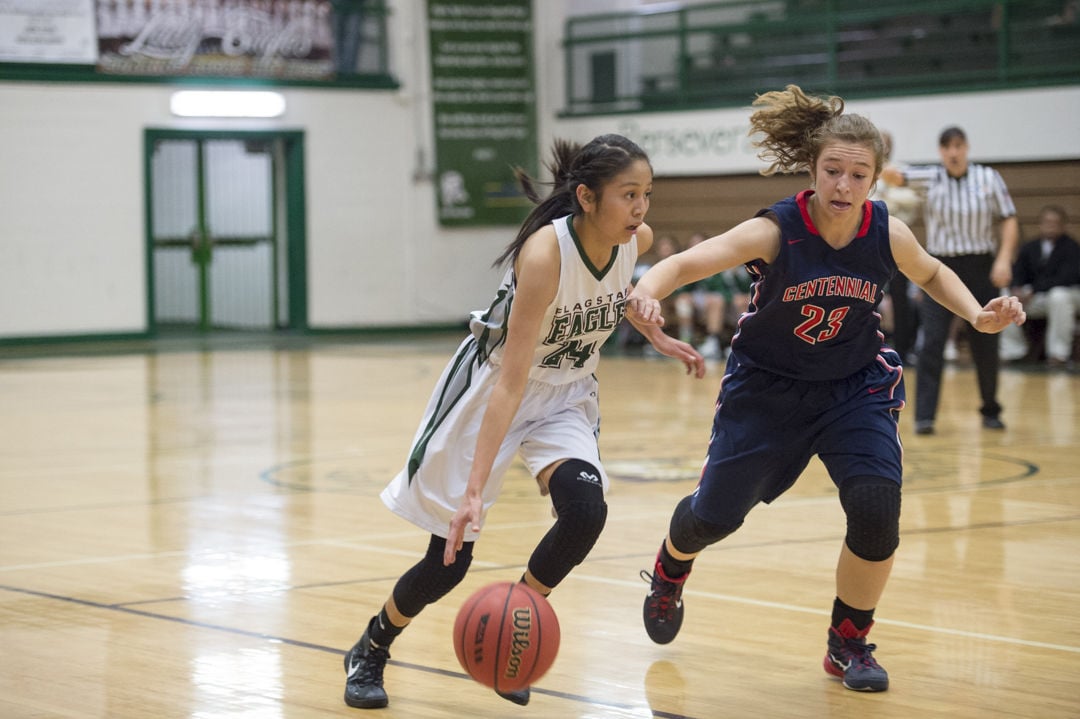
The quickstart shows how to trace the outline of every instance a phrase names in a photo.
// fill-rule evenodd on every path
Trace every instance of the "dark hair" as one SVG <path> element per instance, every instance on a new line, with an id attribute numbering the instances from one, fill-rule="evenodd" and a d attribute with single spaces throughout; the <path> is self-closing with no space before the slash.
<path id="1" fill-rule="evenodd" d="M 944 147 L 949 144 L 955 139 L 958 139 L 962 142 L 966 142 L 967 138 L 965 133 L 959 126 L 949 126 L 942 131 L 939 137 L 939 146 Z"/>
<path id="2" fill-rule="evenodd" d="M 805 170 L 811 173 L 824 146 L 833 140 L 865 145 L 871 149 L 875 157 L 875 175 L 881 171 L 885 157 L 884 144 L 881 134 L 871 121 L 861 115 L 844 113 L 844 100 L 838 96 L 818 97 L 807 95 L 798 85 L 789 85 L 782 91 L 773 91 L 757 96 L 751 105 L 762 108 L 751 114 L 749 135 L 760 133 L 765 137 L 752 143 L 761 149 L 757 157 L 771 164 L 759 173 L 768 176 L 778 172 L 791 173 Z"/>
<path id="3" fill-rule="evenodd" d="M 553 189 L 546 198 L 542 198 L 536 188 L 540 182 L 531 177 L 520 167 L 514 169 L 515 176 L 524 194 L 536 205 L 524 221 L 515 238 L 492 264 L 496 266 L 515 260 L 527 238 L 554 219 L 570 214 L 577 216 L 583 213 L 576 192 L 578 185 L 584 185 L 599 197 L 607 183 L 637 160 L 649 162 L 647 154 L 636 144 L 627 138 L 617 134 L 605 134 L 595 138 L 583 146 L 567 140 L 556 140 L 553 144 L 551 161 L 546 165 L 553 178 L 550 184 Z"/>

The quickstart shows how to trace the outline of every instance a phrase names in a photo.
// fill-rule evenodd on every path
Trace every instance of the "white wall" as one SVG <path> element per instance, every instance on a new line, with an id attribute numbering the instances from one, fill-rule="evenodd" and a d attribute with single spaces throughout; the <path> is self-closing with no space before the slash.
<path id="1" fill-rule="evenodd" d="M 892 132 L 897 162 L 937 162 L 937 139 L 940 131 L 951 124 L 963 127 L 971 145 L 971 160 L 978 162 L 1034 161 L 1080 158 L 1080 85 L 991 93 L 945 94 L 847 102 L 845 111 L 865 115 L 881 129 Z M 764 166 L 750 144 L 748 119 L 752 108 L 748 107 L 679 113 L 652 113 L 558 121 L 550 129 L 573 139 L 586 140 L 602 132 L 618 131 L 636 141 L 649 153 L 657 175 L 702 175 L 756 172 Z"/>
<path id="2" fill-rule="evenodd" d="M 285 89 L 288 111 L 281 120 L 258 122 L 181 122 L 168 114 L 170 87 L 146 85 L 0 83 L 0 338 L 141 332 L 146 331 L 146 266 L 142 142 L 145 128 L 277 128 L 304 131 L 306 147 L 309 322 L 314 329 L 436 324 L 463 321 L 468 311 L 487 305 L 498 277 L 489 264 L 512 237 L 516 227 L 443 230 L 435 221 L 434 192 L 429 176 L 433 156 L 424 3 L 393 0 L 390 24 L 393 71 L 403 86 L 397 91 Z M 968 129 L 974 160 L 1030 160 L 1080 156 L 1080 87 L 1018 93 L 929 97 L 852 103 L 848 109 L 865 114 L 895 135 L 898 159 L 933 160 L 938 130 L 953 122 Z M 602 132 L 621 131 L 650 149 L 658 174 L 706 174 L 756 171 L 761 166 L 745 144 L 747 109 L 605 117 L 571 120 L 556 117 L 563 105 L 562 35 L 564 14 L 578 0 L 542 0 L 544 12 L 534 11 L 541 152 L 545 155 L 555 135 L 584 140 Z M 610 2 L 621 10 L 634 3 Z"/>
<path id="3" fill-rule="evenodd" d="M 489 264 L 516 232 L 516 227 L 443 230 L 436 224 L 431 182 L 414 179 L 420 153 L 429 166 L 432 158 L 425 30 L 421 3 L 401 1 L 392 3 L 390 26 L 394 71 L 403 86 L 397 91 L 285 89 L 287 113 L 274 121 L 181 121 L 168 114 L 171 87 L 136 84 L 46 84 L 0 82 L 0 338 L 144 332 L 146 328 L 146 262 L 142 143 L 145 128 L 301 130 L 305 133 L 309 323 L 314 328 L 433 324 L 463 321 L 469 310 L 487 305 L 498 277 Z"/>

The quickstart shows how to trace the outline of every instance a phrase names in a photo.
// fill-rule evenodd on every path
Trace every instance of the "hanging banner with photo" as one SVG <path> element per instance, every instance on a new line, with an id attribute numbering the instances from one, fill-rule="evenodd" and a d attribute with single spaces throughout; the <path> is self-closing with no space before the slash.
<path id="1" fill-rule="evenodd" d="M 97 0 L 97 30 L 99 42 L 98 70 L 105 73 L 129 75 L 189 75 L 209 77 L 246 76 L 312 80 L 333 78 L 335 68 L 333 45 L 333 3 L 329 0 L 307 0 L 303 2 L 269 2 L 254 0 Z"/>
<path id="2" fill-rule="evenodd" d="M 428 0 L 428 11 L 435 145 L 435 178 L 439 222 L 444 225 L 518 225 L 532 206 L 515 184 L 512 168 L 518 165 L 535 177 L 537 173 L 535 86 L 533 67 L 531 0 Z"/>
<path id="3" fill-rule="evenodd" d="M 97 58 L 97 42 L 94 23 L 94 0 L 0 0 L 0 62 L 53 63 L 94 65 Z"/>

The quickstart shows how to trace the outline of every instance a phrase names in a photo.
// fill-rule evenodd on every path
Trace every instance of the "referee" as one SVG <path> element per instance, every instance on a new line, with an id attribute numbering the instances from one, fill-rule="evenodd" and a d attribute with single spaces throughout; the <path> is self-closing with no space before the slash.
<path id="1" fill-rule="evenodd" d="M 1013 257 L 1018 243 L 1019 226 L 1013 201 L 1000 174 L 991 167 L 968 162 L 969 145 L 963 129 L 953 126 L 945 129 L 939 137 L 940 165 L 916 166 L 882 175 L 888 182 L 925 187 L 924 215 L 927 231 L 927 251 L 955 271 L 979 302 L 985 304 L 1011 283 Z M 915 429 L 917 434 L 933 434 L 944 362 L 944 350 L 953 314 L 924 294 L 921 309 L 923 344 L 917 358 Z M 997 394 L 999 366 L 998 335 L 972 332 L 968 336 L 981 398 L 982 426 L 989 429 L 1004 429 Z M 1000 219 L 1000 242 L 995 240 L 994 225 Z"/>

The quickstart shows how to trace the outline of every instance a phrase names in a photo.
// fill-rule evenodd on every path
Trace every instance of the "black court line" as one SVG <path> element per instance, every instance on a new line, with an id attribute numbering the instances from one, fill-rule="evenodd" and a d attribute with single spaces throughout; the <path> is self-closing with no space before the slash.
<path id="1" fill-rule="evenodd" d="M 343 656 L 343 650 L 294 639 L 204 622 L 199 622 L 135 608 L 139 605 L 189 600 L 185 597 L 166 598 L 121 604 L 109 604 L 0 584 L 0 590 L 98 609 L 125 613 L 150 619 L 164 620 L 183 625 Z M 1020 481 L 1039 473 L 1038 465 L 1026 460 L 983 452 L 976 452 L 982 457 L 1020 464 L 1023 469 L 1019 474 L 965 485 L 905 486 L 905 493 L 925 494 L 959 490 L 970 490 Z M 1080 514 L 1028 520 L 991 522 L 954 526 L 931 527 L 903 531 L 903 536 L 996 529 L 1080 520 Z M 214 494 L 136 502 L 106 503 L 76 507 L 48 508 L 22 511 L 0 512 L 0 516 L 177 503 L 194 502 L 215 499 Z M 732 551 L 765 547 L 837 541 L 841 538 L 839 534 L 812 538 L 775 540 L 745 544 L 726 543 L 712 546 L 712 551 Z M 535 687 L 532 693 L 554 697 L 595 707 L 626 711 L 641 709 L 638 705 L 597 701 L 581 695 Z M 473 682 L 465 673 L 390 659 L 391 665 L 416 671 Z M 267 476 L 284 466 L 314 462 L 314 458 L 285 463 L 261 472 L 258 478 L 290 493 L 302 493 L 328 490 L 318 487 L 300 488 L 275 483 Z M 315 583 L 289 587 L 287 591 L 395 580 L 396 576 L 390 577 Z M 630 554 L 587 558 L 588 563 L 636 558 L 642 555 Z M 664 719 L 695 719 L 686 715 L 650 709 L 653 717 Z M 472 573 L 504 571 L 518 567 L 519 563 L 472 569 Z M 953 450 L 951 454 L 966 454 L 963 450 Z"/>
<path id="2" fill-rule="evenodd" d="M 1080 514 L 1032 519 L 930 527 L 901 531 L 901 538 L 913 536 L 1008 528 L 1080 521 Z M 843 539 L 843 534 L 830 535 L 795 539 L 781 539 L 739 544 L 732 542 L 714 544 L 709 547 L 709 552 L 734 551 L 771 547 L 794 546 L 828 542 L 837 542 Z M 291 585 L 285 589 L 275 588 L 273 592 L 305 590 L 396 581 L 400 575 Z M 582 565 L 602 562 L 629 560 L 644 557 L 639 553 L 588 556 Z M 141 605 L 189 601 L 187 596 L 150 599 L 109 605 L 117 607 L 131 607 Z M 485 567 L 470 567 L 469 575 L 521 569 L 521 562 Z M 651 564 L 654 555 L 648 555 L 646 564 Z M 244 596 L 244 592 L 229 596 Z M 263 593 L 268 590 L 261 590 L 253 593 Z"/>
<path id="3" fill-rule="evenodd" d="M 123 604 L 110 604 L 1 584 L 0 591 L 4 591 L 73 604 L 89 608 L 119 612 L 150 619 L 169 621 L 186 626 L 220 632 L 342 656 L 344 650 L 291 638 L 187 619 L 135 608 L 136 605 L 167 602 L 188 601 L 186 597 L 157 599 Z M 928 527 L 904 532 L 904 536 L 983 530 L 1080 521 L 1080 514 L 1037 519 L 990 522 L 953 526 Z M 639 705 L 597 701 L 586 696 L 537 687 L 533 687 L 533 693 L 559 698 L 593 707 L 627 711 L 640 709 Z M 839 540 L 840 534 L 830 536 L 792 540 L 779 540 L 738 545 L 728 544 L 715 545 L 711 550 L 732 551 L 772 546 L 803 544 Z M 390 659 L 389 664 L 402 668 L 467 681 L 474 681 L 464 673 L 413 663 Z M 396 576 L 390 577 L 315 583 L 288 587 L 288 591 L 394 580 Z M 626 554 L 587 558 L 587 563 L 628 559 L 642 556 L 638 554 Z M 695 719 L 688 715 L 666 712 L 649 708 L 653 717 L 664 719 Z M 520 566 L 515 564 L 471 569 L 473 573 L 504 571 Z"/>
<path id="4" fill-rule="evenodd" d="M 906 530 L 901 530 L 902 537 L 1030 526 L 1080 521 L 1080 514 L 1033 519 L 1001 521 L 959 525 L 949 525 Z M 843 534 L 830 534 L 813 537 L 779 539 L 747 543 L 723 542 L 709 546 L 710 553 L 729 552 L 770 547 L 794 546 L 841 541 Z M 137 601 L 106 604 L 81 600 L 27 590 L 0 584 L 0 590 L 20 592 L 85 604 L 89 606 L 139 612 L 131 607 L 190 601 L 187 596 L 162 597 Z M 385 576 L 291 585 L 285 588 L 274 588 L 273 592 L 308 590 L 396 581 L 400 575 Z M 582 564 L 639 559 L 646 556 L 636 552 L 600 556 L 590 555 Z M 519 562 L 483 567 L 469 567 L 471 575 L 518 570 L 523 565 Z M 268 590 L 258 590 L 250 593 L 233 593 L 232 597 L 263 593 Z M 648 555 L 646 564 L 652 563 L 653 555 Z M 146 616 L 159 616 L 147 611 Z"/>
<path id="5" fill-rule="evenodd" d="M 344 655 L 344 650 L 295 639 L 167 615 L 116 604 L 109 604 L 6 585 L 0 584 L 0 590 L 34 597 L 67 603 L 89 608 L 123 613 L 155 620 L 162 620 L 194 628 L 214 631 L 317 651 L 340 656 Z M 636 704 L 600 701 L 581 695 L 533 686 L 532 693 L 564 699 L 600 709 L 612 709 L 622 711 L 633 711 L 643 708 Z M 397 667 L 475 683 L 466 673 L 391 659 L 387 663 Z M 692 716 L 650 709 L 653 717 L 664 719 L 696 719 Z"/>

